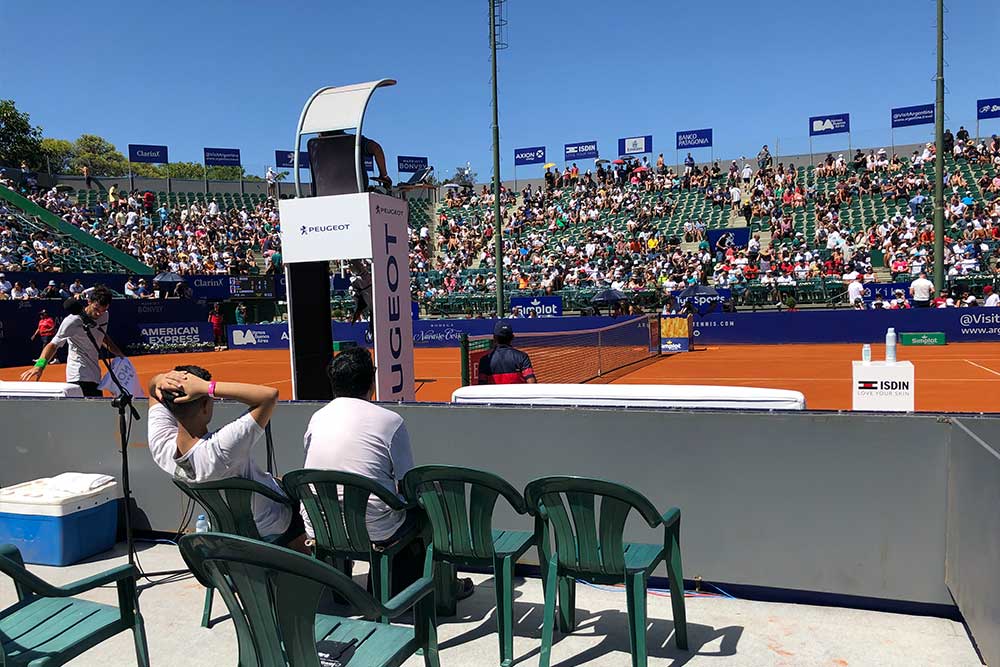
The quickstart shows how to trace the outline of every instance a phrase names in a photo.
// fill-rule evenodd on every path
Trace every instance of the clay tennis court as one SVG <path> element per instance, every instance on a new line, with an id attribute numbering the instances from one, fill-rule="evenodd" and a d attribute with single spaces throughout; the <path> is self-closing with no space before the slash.
<path id="1" fill-rule="evenodd" d="M 610 382 L 621 384 L 697 384 L 750 386 L 796 390 L 805 394 L 808 409 L 851 410 L 851 361 L 860 358 L 860 344 L 837 345 L 727 345 L 667 356 L 614 373 Z M 915 368 L 917 410 L 936 412 L 995 412 L 1000 381 L 1000 343 L 962 343 L 936 347 L 898 347 L 898 359 L 912 361 Z M 144 383 L 156 373 L 182 363 L 194 363 L 208 368 L 218 379 L 267 384 L 278 388 L 282 399 L 291 399 L 289 352 L 281 350 L 237 351 L 133 357 Z M 453 390 L 460 385 L 460 351 L 456 348 L 416 348 L 415 353 L 415 375 L 418 380 L 418 401 L 449 401 Z M 1 380 L 15 380 L 26 367 L 0 369 Z M 46 380 L 62 380 L 65 366 L 57 365 L 46 370 Z M 884 359 L 884 346 L 873 344 L 873 359 Z"/>

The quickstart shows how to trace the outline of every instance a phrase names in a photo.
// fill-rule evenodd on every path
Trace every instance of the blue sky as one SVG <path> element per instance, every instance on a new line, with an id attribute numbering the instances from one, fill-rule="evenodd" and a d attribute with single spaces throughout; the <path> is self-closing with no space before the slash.
<path id="1" fill-rule="evenodd" d="M 240 148 L 247 168 L 260 174 L 278 149 L 290 149 L 301 104 L 318 87 L 392 77 L 400 84 L 375 95 L 365 131 L 385 147 L 393 174 L 396 155 L 427 155 L 441 178 L 469 160 L 482 181 L 492 172 L 487 0 L 361 3 L 323 2 L 112 2 L 93 0 L 81 6 L 55 2 L 0 2 L 0 25 L 5 26 L 0 96 L 13 98 L 49 136 L 72 139 L 86 131 L 106 136 L 123 150 L 128 143 L 168 144 L 172 160 L 201 161 L 203 146 Z M 807 118 L 812 115 L 850 112 L 855 146 L 889 144 L 889 108 L 934 101 L 934 2 L 930 0 L 844 0 L 840 2 L 633 2 L 509 0 L 509 49 L 500 53 L 500 116 L 503 177 L 513 177 L 513 148 L 546 144 L 549 158 L 561 164 L 563 143 L 597 139 L 603 157 L 616 152 L 618 137 L 653 134 L 654 150 L 673 160 L 675 131 L 714 127 L 716 158 L 755 154 L 764 142 L 784 154 L 808 151 Z M 1000 16 L 1000 2 L 953 0 L 946 15 L 947 125 L 974 127 L 976 98 L 1000 97 L 1000 70 L 987 62 Z M 933 126 L 896 131 L 897 144 L 928 139 Z M 817 138 L 815 152 L 846 148 L 846 136 Z M 519 178 L 538 177 L 541 166 L 517 168 Z M 1000 121 L 986 121 L 982 132 L 1000 132 Z M 709 159 L 705 148 L 695 158 Z"/>

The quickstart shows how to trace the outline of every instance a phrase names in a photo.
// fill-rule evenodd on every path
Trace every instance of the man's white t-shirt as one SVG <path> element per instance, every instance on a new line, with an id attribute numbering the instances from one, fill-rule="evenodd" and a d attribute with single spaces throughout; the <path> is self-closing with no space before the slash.
<path id="1" fill-rule="evenodd" d="M 96 383 L 101 380 L 101 370 L 99 356 L 99 350 L 103 345 L 110 315 L 106 312 L 95 320 L 89 330 L 95 341 L 91 341 L 80 315 L 69 315 L 62 322 L 52 342 L 58 349 L 70 342 L 67 359 L 66 372 L 66 383 L 91 382 Z"/>
<path id="2" fill-rule="evenodd" d="M 934 286 L 930 280 L 918 278 L 911 283 L 912 296 L 915 301 L 929 301 L 931 297 L 931 292 Z"/>
<path id="3" fill-rule="evenodd" d="M 155 404 L 150 408 L 148 416 L 148 446 L 156 464 L 167 473 L 187 481 L 198 482 L 216 481 L 236 477 L 258 482 L 284 496 L 283 492 L 273 477 L 258 467 L 253 458 L 252 449 L 265 433 L 249 412 L 219 429 L 206 434 L 184 455 L 178 456 L 176 441 L 178 430 L 177 420 L 163 404 Z M 292 517 L 292 509 L 286 505 L 271 500 L 259 494 L 254 494 L 252 501 L 254 520 L 262 538 L 282 534 L 289 527 Z"/>
<path id="4" fill-rule="evenodd" d="M 850 304 L 853 305 L 857 299 L 862 298 L 864 291 L 863 284 L 853 280 L 848 286 L 847 290 Z"/>
<path id="5" fill-rule="evenodd" d="M 413 458 L 408 434 L 402 418 L 395 413 L 362 399 L 342 397 L 332 401 L 312 416 L 304 438 L 306 469 L 333 470 L 358 474 L 380 484 L 394 494 L 398 494 L 398 483 L 413 466 Z M 366 522 L 370 538 L 375 542 L 389 539 L 402 524 L 405 518 L 405 513 L 392 510 L 379 499 L 370 496 L 367 509 Z M 311 524 L 303 508 L 302 513 L 308 535 L 313 536 Z"/>
<path id="6" fill-rule="evenodd" d="M 1000 294 L 994 292 L 989 295 L 986 300 L 984 305 L 987 307 L 996 307 L 1000 306 Z"/>

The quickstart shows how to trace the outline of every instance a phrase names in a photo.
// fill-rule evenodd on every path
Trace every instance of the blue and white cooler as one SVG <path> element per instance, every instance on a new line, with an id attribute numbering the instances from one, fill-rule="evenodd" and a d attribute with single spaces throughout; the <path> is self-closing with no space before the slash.
<path id="1" fill-rule="evenodd" d="M 0 543 L 16 544 L 27 563 L 57 566 L 70 565 L 114 547 L 117 528 L 118 509 L 116 500 L 120 497 L 117 481 L 112 476 L 69 472 L 50 478 L 43 478 L 0 489 Z"/>

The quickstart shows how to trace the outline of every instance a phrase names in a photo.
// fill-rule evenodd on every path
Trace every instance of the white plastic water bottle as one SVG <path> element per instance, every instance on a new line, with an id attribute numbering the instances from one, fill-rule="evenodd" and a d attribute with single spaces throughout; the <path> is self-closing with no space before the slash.
<path id="1" fill-rule="evenodd" d="M 864 344 L 862 350 L 862 361 L 864 365 L 869 365 L 871 361 L 871 344 Z"/>
<path id="2" fill-rule="evenodd" d="M 896 362 L 896 353 L 897 335 L 893 327 L 888 328 L 885 340 L 886 346 L 886 363 L 893 364 Z"/>
<path id="3" fill-rule="evenodd" d="M 204 515 L 202 514 L 197 516 L 195 531 L 196 529 L 196 533 L 204 533 L 210 531 L 210 524 Z"/>

